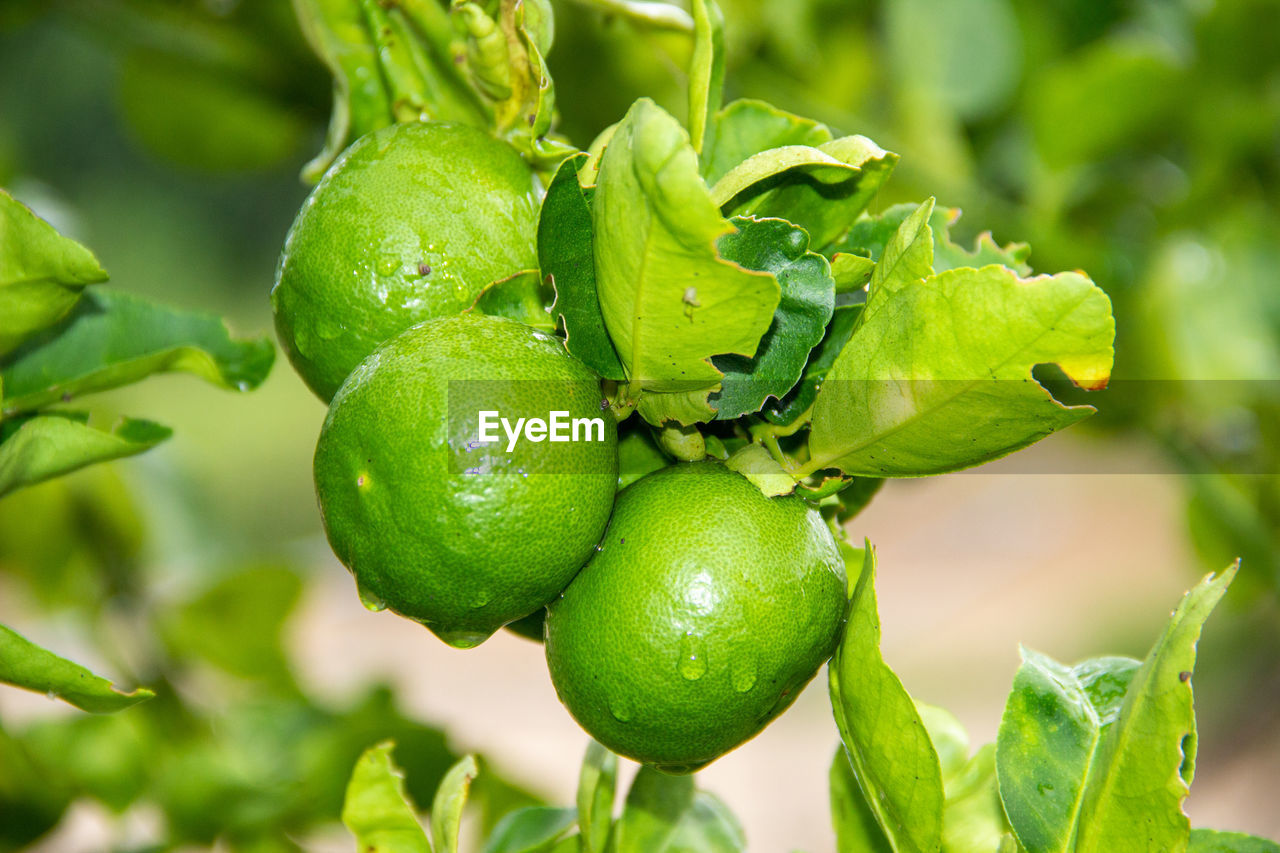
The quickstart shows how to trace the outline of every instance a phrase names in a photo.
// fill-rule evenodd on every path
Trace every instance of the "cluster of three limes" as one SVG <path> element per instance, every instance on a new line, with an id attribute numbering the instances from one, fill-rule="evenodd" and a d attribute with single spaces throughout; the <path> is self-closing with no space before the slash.
<path id="1" fill-rule="evenodd" d="M 359 141 L 332 168 L 305 204 L 287 240 L 273 295 L 278 328 L 294 365 L 320 397 L 332 400 L 315 456 L 316 483 L 327 535 L 338 557 L 353 573 L 365 603 L 416 619 L 455 647 L 474 646 L 503 626 L 547 607 L 547 660 L 557 692 L 585 729 L 616 752 L 673 769 L 697 767 L 748 739 L 788 705 L 832 651 L 844 613 L 845 578 L 834 540 L 816 512 L 798 498 L 767 499 L 747 480 L 714 462 L 674 465 L 644 477 L 617 495 L 616 425 L 602 408 L 599 380 L 553 337 L 512 321 L 467 311 L 484 286 L 535 266 L 536 193 L 530 171 L 509 147 L 473 129 L 441 123 L 391 127 Z M 509 428 L 554 413 L 585 426 L 579 440 L 555 442 Z M 496 436 L 483 434 L 481 411 L 508 423 Z"/>

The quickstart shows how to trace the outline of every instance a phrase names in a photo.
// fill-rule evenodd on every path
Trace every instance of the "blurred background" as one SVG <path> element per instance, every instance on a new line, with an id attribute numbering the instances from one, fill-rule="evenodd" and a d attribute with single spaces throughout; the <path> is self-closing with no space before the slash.
<path id="1" fill-rule="evenodd" d="M 1022 643 L 1067 661 L 1104 652 L 1143 657 L 1183 590 L 1239 555 L 1244 569 L 1202 640 L 1196 682 L 1201 754 L 1188 810 L 1195 824 L 1280 836 L 1280 329 L 1280 0 L 881 0 L 723 0 L 729 39 L 728 97 L 757 97 L 877 141 L 903 158 L 878 206 L 932 196 L 965 212 L 954 234 L 1030 242 L 1036 272 L 1083 268 L 1113 297 L 1118 325 L 1116 379 L 1090 422 L 979 472 L 888 484 L 849 530 L 877 544 L 885 656 L 916 697 L 957 712 L 977 745 L 993 739 Z M 365 612 L 323 539 L 310 480 L 310 458 L 324 410 L 282 359 L 261 390 L 232 396 L 182 377 L 162 377 L 94 401 L 99 409 L 152 415 L 175 427 L 175 439 L 146 455 L 18 492 L 0 502 L 0 622 L 122 683 L 158 686 L 159 697 L 124 714 L 98 718 L 17 690 L 0 690 L 0 851 L 349 850 L 336 819 L 347 774 L 362 747 L 395 736 L 412 794 L 422 805 L 452 757 L 473 749 L 485 758 L 475 823 L 536 799 L 570 802 L 586 738 L 555 699 L 538 645 L 504 633 L 474 651 L 453 651 L 407 620 Z M 323 142 L 331 83 L 302 40 L 286 0 L 7 0 L 0 4 L 0 185 L 97 254 L 118 288 L 226 316 L 240 334 L 269 333 L 272 271 L 286 230 L 307 191 L 297 173 Z M 779 722 L 699 776 L 742 819 L 753 851 L 831 851 L 825 773 L 838 739 L 822 684 L 817 682 Z M 582 147 L 643 94 L 682 115 L 688 40 L 558 1 L 556 44 L 550 55 L 565 135 Z"/>

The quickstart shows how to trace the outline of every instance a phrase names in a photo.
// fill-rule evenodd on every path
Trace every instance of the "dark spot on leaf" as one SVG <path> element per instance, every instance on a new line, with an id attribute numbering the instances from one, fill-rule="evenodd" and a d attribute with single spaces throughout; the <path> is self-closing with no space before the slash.
<path id="1" fill-rule="evenodd" d="M 72 398 L 72 394 L 69 392 L 63 392 L 61 396 L 61 401 L 65 403 L 65 402 L 69 402 Z"/>
<path id="2" fill-rule="evenodd" d="M 1178 676 L 1180 681 L 1185 683 L 1189 681 L 1191 677 L 1192 673 L 1188 671 L 1181 671 Z"/>
<path id="3" fill-rule="evenodd" d="M 424 263 L 418 263 L 418 271 L 420 276 L 426 276 L 430 274 L 432 270 L 428 264 Z"/>
<path id="4" fill-rule="evenodd" d="M 533 126 L 536 122 L 536 114 L 530 114 L 527 119 L 530 126 Z"/>

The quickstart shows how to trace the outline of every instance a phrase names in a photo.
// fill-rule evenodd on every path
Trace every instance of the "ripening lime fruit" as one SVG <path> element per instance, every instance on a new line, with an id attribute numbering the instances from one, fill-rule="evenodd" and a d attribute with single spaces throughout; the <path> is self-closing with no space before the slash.
<path id="1" fill-rule="evenodd" d="M 290 360 L 312 390 L 328 402 L 349 373 L 380 344 L 417 322 L 466 310 L 485 286 L 537 265 L 535 242 L 537 207 L 532 172 L 510 146 L 475 128 L 442 122 L 398 124 L 367 135 L 353 144 L 332 166 L 302 206 L 286 238 L 271 296 L 277 331 Z"/>
<path id="2" fill-rule="evenodd" d="M 615 752 L 671 772 L 691 772 L 746 741 L 787 708 L 837 646 L 846 611 L 845 571 L 834 538 L 817 510 L 798 497 L 766 498 L 754 484 L 717 462 L 681 463 L 649 474 L 620 492 L 600 550 L 548 609 L 545 654 L 559 698 L 588 733 Z"/>
<path id="3" fill-rule="evenodd" d="M 353 573 L 363 600 L 371 609 L 387 608 L 422 623 L 452 646 L 474 647 L 504 625 L 537 611 L 561 590 L 593 553 L 611 513 L 617 477 L 616 425 L 602 408 L 598 378 L 554 338 L 509 319 L 467 314 L 423 322 L 393 338 L 357 367 L 334 396 L 314 457 L 315 483 L 326 532 L 336 555 Z M 546 420 L 561 412 L 561 424 L 573 420 L 578 441 L 552 441 L 555 432 L 515 429 L 515 442 L 498 426 L 498 442 L 483 442 L 479 413 L 494 411 L 514 427 L 520 418 Z"/>

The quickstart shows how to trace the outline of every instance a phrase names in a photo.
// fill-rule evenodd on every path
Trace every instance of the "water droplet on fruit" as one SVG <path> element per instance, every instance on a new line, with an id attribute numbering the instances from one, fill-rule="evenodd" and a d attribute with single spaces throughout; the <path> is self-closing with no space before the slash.
<path id="1" fill-rule="evenodd" d="M 401 265 L 400 259 L 394 255 L 387 254 L 379 257 L 376 264 L 376 269 L 379 275 L 384 276 L 390 276 L 396 273 L 399 269 Z"/>
<path id="2" fill-rule="evenodd" d="M 464 630 L 452 631 L 438 631 L 434 631 L 446 644 L 459 649 L 467 649 L 475 647 L 481 644 L 490 636 L 488 633 Z"/>
<path id="3" fill-rule="evenodd" d="M 628 722 L 632 716 L 632 710 L 630 705 L 625 699 L 618 697 L 609 702 L 610 711 L 614 718 L 621 722 Z"/>
<path id="4" fill-rule="evenodd" d="M 750 692 L 757 682 L 757 670 L 754 658 L 750 656 L 734 658 L 731 664 L 731 680 L 734 690 L 739 693 Z"/>
<path id="5" fill-rule="evenodd" d="M 702 639 L 690 633 L 685 633 L 681 640 L 679 659 L 677 663 L 677 670 L 684 679 L 692 681 L 700 679 L 706 673 L 707 665 Z"/>
<path id="6" fill-rule="evenodd" d="M 322 318 L 317 321 L 315 330 L 317 335 L 322 342 L 332 341 L 340 336 L 342 332 L 342 326 L 338 323 L 331 321 L 326 318 Z"/>
<path id="7" fill-rule="evenodd" d="M 483 590 L 483 589 L 476 592 L 471 601 L 471 608 L 480 608 L 488 604 L 491 599 L 491 596 L 488 590 Z"/>
<path id="8" fill-rule="evenodd" d="M 385 610 L 387 606 L 386 602 L 378 596 L 371 592 L 362 588 L 358 588 L 358 595 L 363 606 L 368 610 L 372 612 L 379 612 Z"/>
<path id="9" fill-rule="evenodd" d="M 52 701 L 57 699 L 58 697 L 57 693 L 51 689 L 46 692 L 46 698 Z"/>

